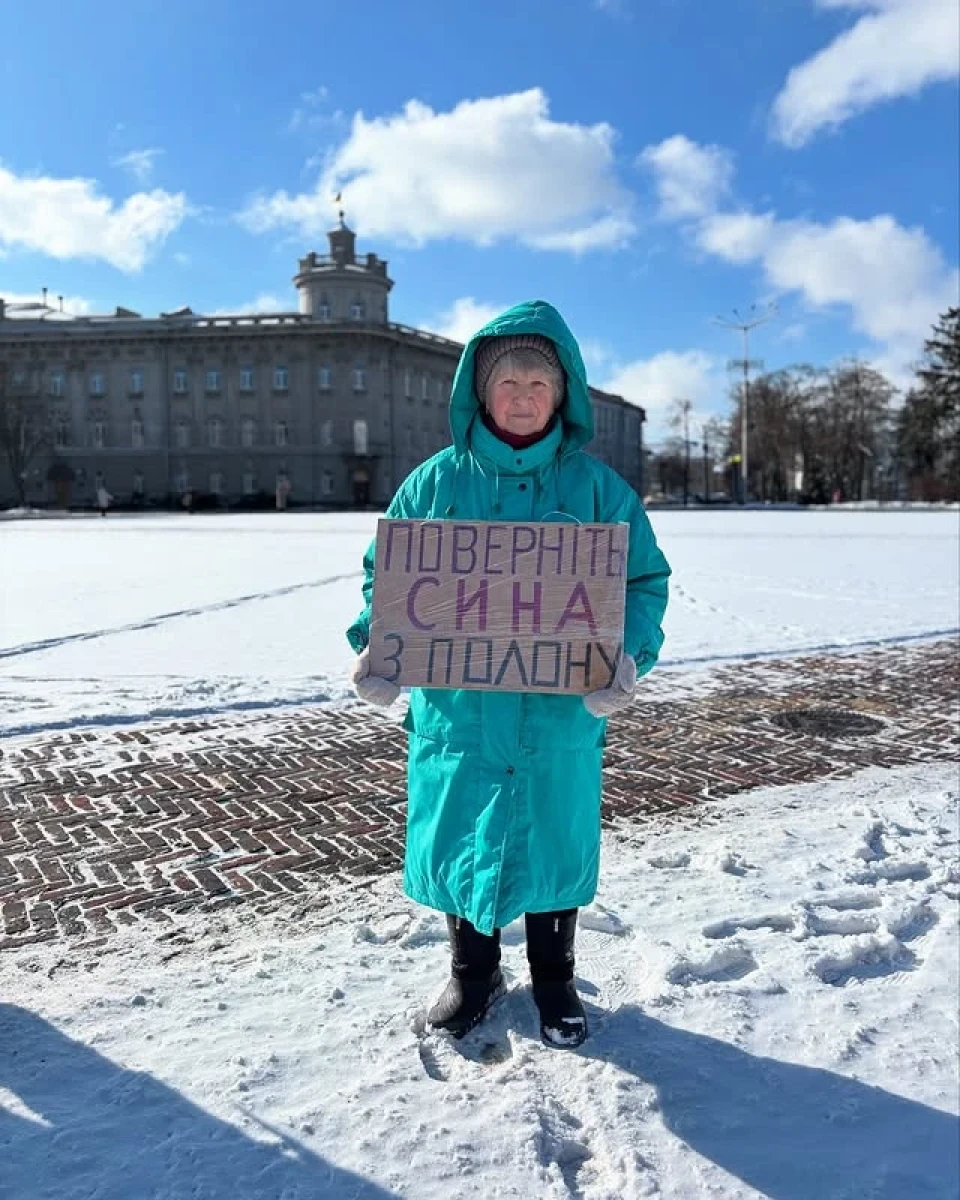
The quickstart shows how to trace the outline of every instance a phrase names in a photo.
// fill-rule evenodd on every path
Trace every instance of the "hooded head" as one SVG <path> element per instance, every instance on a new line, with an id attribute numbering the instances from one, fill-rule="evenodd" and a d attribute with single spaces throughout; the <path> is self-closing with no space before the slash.
<path id="1" fill-rule="evenodd" d="M 454 380 L 450 404 L 450 422 L 455 447 L 459 452 L 466 448 L 470 425 L 483 409 L 483 392 L 501 355 L 520 348 L 539 350 L 548 364 L 559 366 L 566 381 L 559 410 L 563 430 L 564 451 L 577 450 L 591 440 L 594 431 L 592 409 L 582 357 L 575 339 L 558 311 L 544 301 L 529 301 L 517 305 L 503 313 L 478 331 L 464 348 Z"/>

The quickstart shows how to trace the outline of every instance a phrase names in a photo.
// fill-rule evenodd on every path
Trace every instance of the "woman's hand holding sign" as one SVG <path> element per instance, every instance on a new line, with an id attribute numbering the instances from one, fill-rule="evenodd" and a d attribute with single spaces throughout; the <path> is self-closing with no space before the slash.
<path id="1" fill-rule="evenodd" d="M 352 678 L 358 697 L 372 704 L 383 707 L 388 707 L 394 703 L 400 694 L 400 687 L 387 679 L 370 674 L 370 655 L 369 648 L 365 648 L 356 660 Z"/>
<path id="2" fill-rule="evenodd" d="M 632 701 L 637 681 L 637 667 L 635 659 L 629 655 L 623 654 L 614 679 L 610 686 L 589 693 L 583 696 L 583 702 L 588 711 L 597 718 L 605 718 L 628 706 Z"/>

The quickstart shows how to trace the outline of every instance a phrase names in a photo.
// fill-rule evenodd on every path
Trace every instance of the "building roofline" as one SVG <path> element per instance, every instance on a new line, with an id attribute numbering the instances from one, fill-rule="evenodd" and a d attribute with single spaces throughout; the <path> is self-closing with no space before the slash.
<path id="1" fill-rule="evenodd" d="M 463 348 L 462 343 L 435 333 L 395 322 L 325 321 L 294 311 L 271 313 L 201 315 L 188 310 L 150 318 L 121 315 L 75 317 L 53 321 L 10 316 L 0 322 L 0 343 L 23 339 L 32 342 L 51 340 L 77 340 L 106 337 L 128 340 L 164 335 L 177 338 L 215 334 L 256 335 L 267 336 L 279 332 L 379 335 L 395 342 L 412 343 L 459 358 Z M 637 410 L 643 421 L 647 420 L 645 410 L 621 396 L 589 385 L 590 396 L 616 406 Z"/>

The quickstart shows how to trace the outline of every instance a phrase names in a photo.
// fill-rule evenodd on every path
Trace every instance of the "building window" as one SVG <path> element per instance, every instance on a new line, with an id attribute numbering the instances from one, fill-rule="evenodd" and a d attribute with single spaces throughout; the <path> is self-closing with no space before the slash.
<path id="1" fill-rule="evenodd" d="M 252 367 L 247 366 L 240 369 L 240 390 L 243 392 L 252 392 L 254 389 L 254 371 Z"/>
<path id="2" fill-rule="evenodd" d="M 188 375 L 186 369 L 175 369 L 173 379 L 173 389 L 175 394 L 182 395 L 186 394 L 188 390 Z"/>
<path id="3" fill-rule="evenodd" d="M 368 425 L 366 420 L 360 419 L 353 422 L 354 455 L 363 456 L 368 455 Z"/>
<path id="4" fill-rule="evenodd" d="M 325 300 L 322 300 L 317 307 L 317 318 L 324 321 L 329 321 L 331 316 L 331 311 L 329 303 Z"/>
<path id="5" fill-rule="evenodd" d="M 412 372 L 408 369 L 404 371 L 404 395 L 409 398 L 411 398 L 413 393 L 412 390 Z"/>
<path id="6" fill-rule="evenodd" d="M 188 424 L 183 421 L 179 421 L 175 428 L 175 444 L 178 449 L 184 449 L 189 447 L 190 443 L 190 429 Z"/>
<path id="7" fill-rule="evenodd" d="M 356 368 L 353 373 L 353 391 L 358 392 L 366 390 L 366 372 L 364 368 Z"/>
<path id="8" fill-rule="evenodd" d="M 421 399 L 425 402 L 429 402 L 429 388 L 430 380 L 428 375 L 425 372 L 421 380 Z"/>
<path id="9" fill-rule="evenodd" d="M 288 428 L 286 422 L 277 422 L 275 426 L 275 445 L 278 447 L 285 447 L 288 443 Z"/>
<path id="10" fill-rule="evenodd" d="M 207 393 L 219 393 L 221 389 L 221 372 L 217 369 L 209 369 L 206 373 L 205 389 Z"/>
<path id="11" fill-rule="evenodd" d="M 405 430 L 407 449 L 412 451 L 414 449 L 415 441 L 415 433 L 412 424 L 406 424 Z"/>
<path id="12" fill-rule="evenodd" d="M 105 381 L 102 372 L 92 372 L 89 377 L 89 395 L 95 397 L 99 397 L 105 395 Z"/>
<path id="13" fill-rule="evenodd" d="M 441 378 L 436 379 L 436 400 L 438 404 L 444 403 L 445 395 L 445 381 Z"/>
<path id="14" fill-rule="evenodd" d="M 248 470 L 243 473 L 242 486 L 244 496 L 252 496 L 256 491 L 256 475 L 252 470 Z"/>
<path id="15" fill-rule="evenodd" d="M 213 418 L 208 423 L 208 446 L 218 448 L 222 445 L 223 422 L 218 418 Z"/>
<path id="16" fill-rule="evenodd" d="M 97 449 L 103 449 L 105 444 L 105 437 L 106 431 L 105 422 L 94 422 L 93 429 L 93 446 Z"/>
<path id="17" fill-rule="evenodd" d="M 144 426 L 142 420 L 138 419 L 134 419 L 131 423 L 131 443 L 134 448 L 143 448 L 145 439 L 144 434 Z"/>
<path id="18" fill-rule="evenodd" d="M 323 496 L 328 497 L 332 495 L 334 490 L 334 481 L 332 473 L 326 469 L 321 476 L 321 492 Z"/>
<path id="19" fill-rule="evenodd" d="M 142 498 L 145 492 L 144 479 L 144 474 L 140 471 L 134 472 L 132 492 L 133 496 Z"/>
<path id="20" fill-rule="evenodd" d="M 60 451 L 69 445 L 70 437 L 70 428 L 68 424 L 64 422 L 59 422 L 56 427 L 55 434 L 55 448 Z"/>
<path id="21" fill-rule="evenodd" d="M 142 369 L 137 368 L 130 371 L 130 378 L 129 391 L 131 395 L 139 396 L 143 394 L 144 388 L 144 374 Z"/>
<path id="22" fill-rule="evenodd" d="M 210 473 L 209 482 L 209 490 L 211 494 L 218 497 L 222 495 L 223 489 L 223 481 L 222 472 L 215 471 Z"/>
<path id="23" fill-rule="evenodd" d="M 174 484 L 176 492 L 182 495 L 186 493 L 189 489 L 189 477 L 188 472 L 185 466 L 181 466 L 176 473 Z"/>
<path id="24" fill-rule="evenodd" d="M 252 418 L 247 418 L 242 421 L 241 428 L 241 442 L 244 447 L 249 448 L 254 447 L 256 440 L 256 423 Z"/>
<path id="25" fill-rule="evenodd" d="M 351 306 L 351 317 L 353 320 L 362 321 L 365 315 L 365 307 L 362 301 L 355 301 Z"/>
<path id="26" fill-rule="evenodd" d="M 333 444 L 333 422 L 329 419 L 322 422 L 321 427 L 321 445 L 325 448 L 330 448 Z"/>
<path id="27" fill-rule="evenodd" d="M 273 386 L 275 391 L 287 391 L 289 384 L 289 374 L 287 366 L 276 366 L 274 369 L 274 379 Z"/>
<path id="28" fill-rule="evenodd" d="M 60 397 L 64 396 L 66 388 L 66 381 L 65 372 L 61 370 L 56 370 L 50 373 L 49 382 L 49 395 L 56 397 Z"/>
<path id="29" fill-rule="evenodd" d="M 318 385 L 320 390 L 327 391 L 331 389 L 332 377 L 331 369 L 327 366 L 321 366 L 318 371 Z"/>
<path id="30" fill-rule="evenodd" d="M 25 388 L 27 380 L 27 373 L 25 369 L 18 368 L 13 371 L 11 379 L 13 387 L 17 389 L 21 389 Z"/>

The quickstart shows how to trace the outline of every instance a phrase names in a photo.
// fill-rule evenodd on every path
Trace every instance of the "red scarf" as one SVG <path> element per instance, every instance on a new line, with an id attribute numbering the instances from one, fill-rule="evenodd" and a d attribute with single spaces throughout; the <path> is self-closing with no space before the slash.
<path id="1" fill-rule="evenodd" d="M 542 431 L 528 435 L 518 435 L 505 430 L 497 425 L 488 411 L 484 410 L 482 414 L 483 423 L 497 438 L 515 450 L 524 450 L 534 445 L 543 439 L 552 429 L 557 419 L 556 412 Z"/>

